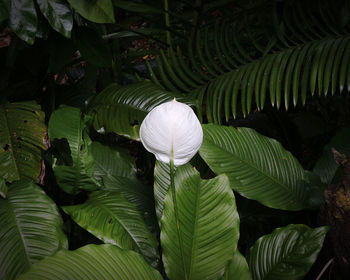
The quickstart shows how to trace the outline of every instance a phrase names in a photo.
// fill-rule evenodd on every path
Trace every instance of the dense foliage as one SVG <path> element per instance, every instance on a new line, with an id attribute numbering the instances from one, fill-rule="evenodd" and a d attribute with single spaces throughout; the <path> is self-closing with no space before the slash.
<path id="1" fill-rule="evenodd" d="M 322 250 L 329 227 L 317 217 L 325 202 L 323 193 L 327 186 L 343 181 L 342 171 L 333 158 L 332 147 L 344 156 L 350 152 L 349 108 L 350 72 L 350 3 L 345 0 L 258 0 L 135 1 L 103 0 L 0 0 L 0 279 L 164 279 L 306 279 L 323 275 L 322 267 L 338 253 L 327 246 Z M 203 143 L 197 155 L 189 163 L 175 168 L 175 189 L 170 191 L 170 166 L 154 159 L 139 143 L 139 126 L 150 109 L 174 98 L 193 107 L 201 122 L 204 134 Z M 343 209 L 350 209 L 349 200 L 344 199 Z M 336 268 L 333 273 L 334 279 L 342 279 Z"/>

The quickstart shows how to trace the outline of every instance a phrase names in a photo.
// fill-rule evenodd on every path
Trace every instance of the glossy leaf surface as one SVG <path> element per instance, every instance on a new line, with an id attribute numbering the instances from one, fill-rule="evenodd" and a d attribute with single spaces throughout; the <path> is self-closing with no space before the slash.
<path id="1" fill-rule="evenodd" d="M 48 21 L 53 29 L 60 33 L 65 37 L 70 38 L 73 25 L 73 18 L 72 13 L 70 8 L 65 1 L 61 0 L 36 0 L 39 6 L 41 11 Z"/>
<path id="2" fill-rule="evenodd" d="M 252 277 L 246 260 L 242 254 L 237 250 L 234 254 L 232 259 L 227 267 L 224 276 L 220 279 L 225 280 L 233 280 L 231 279 L 238 280 L 252 280 Z"/>
<path id="3" fill-rule="evenodd" d="M 169 279 L 216 279 L 223 276 L 226 267 L 236 249 L 239 236 L 239 218 L 236 210 L 235 199 L 232 191 L 229 186 L 229 180 L 224 174 L 210 180 L 201 180 L 199 173 L 195 172 L 195 174 L 187 178 L 176 184 L 176 197 L 174 197 L 172 191 L 168 191 L 164 201 L 164 205 L 163 214 L 161 222 L 161 241 L 164 266 Z M 177 168 L 176 177 L 181 175 L 182 166 Z"/>
<path id="4" fill-rule="evenodd" d="M 248 261 L 252 274 L 254 280 L 259 280 L 266 279 L 273 280 L 286 279 L 291 280 L 302 279 L 308 271 L 316 259 L 318 254 L 322 247 L 325 236 L 328 230 L 326 226 L 312 229 L 304 225 L 290 225 L 286 227 L 277 229 L 270 234 L 262 237 L 251 247 Z"/>
<path id="5" fill-rule="evenodd" d="M 36 13 L 34 1 L 30 0 L 12 0 L 11 3 L 9 24 L 10 28 L 15 32 L 17 36 L 29 44 L 33 44 L 34 42 L 37 30 L 37 13 Z"/>
<path id="6" fill-rule="evenodd" d="M 226 173 L 230 181 L 231 187 L 242 195 L 250 199 L 254 199 L 269 207 L 286 210 L 299 210 L 305 208 L 307 204 L 308 193 L 303 181 L 305 176 L 303 168 L 293 156 L 292 154 L 284 149 L 280 143 L 273 139 L 261 135 L 252 129 L 248 128 L 239 128 L 227 127 L 216 125 L 203 125 L 204 137 L 203 143 L 199 151 L 200 155 L 213 171 L 217 174 Z"/>
<path id="7" fill-rule="evenodd" d="M 94 167 L 93 176 L 96 181 L 103 190 L 115 192 L 120 192 L 124 197 L 137 206 L 140 211 L 144 212 L 153 213 L 154 211 L 152 188 L 143 184 L 143 183 L 136 178 L 136 168 L 132 158 L 127 153 L 127 151 L 120 149 L 118 150 L 101 144 L 97 142 L 92 142 L 92 153 L 94 160 Z"/>
<path id="8" fill-rule="evenodd" d="M 148 265 L 140 255 L 132 251 L 123 250 L 113 245 L 108 244 L 104 245 L 88 245 L 73 251 L 62 250 L 52 257 L 49 257 L 33 266 L 30 271 L 20 276 L 19 280 L 33 279 L 42 280 L 130 280 L 138 280 L 142 279 L 153 280 L 161 280 L 162 278 L 159 272 Z"/>
<path id="9" fill-rule="evenodd" d="M 106 243 L 110 243 L 118 246 L 124 249 L 128 249 L 135 250 L 141 253 L 152 265 L 157 266 L 159 258 L 157 250 L 158 244 L 156 239 L 149 231 L 140 213 L 137 209 L 135 205 L 126 200 L 124 196 L 119 193 L 115 192 L 98 191 L 90 194 L 89 199 L 84 203 L 79 205 L 63 207 L 64 211 L 72 217 L 74 221 L 101 240 Z"/>
<path id="10" fill-rule="evenodd" d="M 132 139 L 139 140 L 139 126 L 149 111 L 159 104 L 172 100 L 173 100 L 175 96 L 178 101 L 189 104 L 190 102 L 182 96 L 166 91 L 150 82 L 147 81 L 121 87 L 116 84 L 112 84 L 99 93 L 95 98 L 91 100 L 88 113 L 93 117 L 92 123 L 94 128 L 97 130 L 102 130 L 106 132 L 114 132 Z"/>
<path id="11" fill-rule="evenodd" d="M 68 193 L 77 193 L 80 189 L 91 190 L 95 190 L 99 188 L 92 179 L 93 167 L 93 159 L 91 151 L 91 140 L 87 134 L 85 129 L 85 125 L 82 119 L 80 110 L 76 108 L 66 106 L 62 106 L 57 110 L 53 112 L 50 118 L 48 131 L 51 143 L 57 150 L 59 155 L 53 165 L 53 169 L 59 186 Z"/>
<path id="12" fill-rule="evenodd" d="M 22 102 L 20 103 L 10 103 L 0 106 L 0 177 L 4 178 L 7 182 L 12 182 L 21 178 L 27 178 L 37 182 L 41 171 L 41 150 L 46 150 L 45 141 L 47 130 L 44 121 L 44 113 L 40 110 L 40 106 L 33 102 Z"/>
<path id="13" fill-rule="evenodd" d="M 28 180 L 24 179 L 16 182 L 9 186 L 7 199 L 0 199 L 0 278 L 5 280 L 10 279 L 14 279 L 22 272 L 28 270 L 31 265 L 47 256 L 53 255 L 59 249 L 68 247 L 67 240 L 63 232 L 63 222 L 56 206 L 52 200 L 36 185 Z"/>
<path id="14" fill-rule="evenodd" d="M 155 205 L 158 222 L 161 228 L 161 220 L 163 212 L 164 202 L 165 197 L 169 189 L 170 185 L 170 165 L 156 160 L 154 171 L 154 191 Z M 181 166 L 180 172 L 175 176 L 175 180 L 176 184 L 181 184 L 181 182 L 191 176 L 195 175 L 196 173 L 192 166 L 189 164 Z M 175 174 L 177 169 L 175 167 Z"/>

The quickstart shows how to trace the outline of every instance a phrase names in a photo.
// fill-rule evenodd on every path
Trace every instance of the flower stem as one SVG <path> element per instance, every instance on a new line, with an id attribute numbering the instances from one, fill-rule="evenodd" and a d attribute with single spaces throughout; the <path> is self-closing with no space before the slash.
<path id="1" fill-rule="evenodd" d="M 174 177 L 175 179 L 175 172 L 173 156 L 173 149 L 171 149 L 170 171 L 170 187 L 172 194 L 174 209 L 175 218 L 176 222 L 176 225 L 178 236 L 179 245 L 182 262 L 183 266 L 183 270 L 185 278 L 183 279 L 187 280 L 188 278 L 187 272 L 186 269 L 185 260 L 184 256 L 182 239 L 180 227 L 180 223 L 178 215 L 178 210 L 176 198 L 176 193 L 175 182 Z"/>

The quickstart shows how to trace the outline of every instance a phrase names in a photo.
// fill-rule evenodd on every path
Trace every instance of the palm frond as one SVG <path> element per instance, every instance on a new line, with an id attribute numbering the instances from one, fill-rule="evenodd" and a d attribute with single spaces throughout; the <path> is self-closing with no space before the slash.
<path id="1" fill-rule="evenodd" d="M 350 88 L 349 68 L 350 50 L 350 24 L 341 17 L 342 10 L 350 10 L 346 1 L 339 0 L 336 5 L 328 0 L 296 1 L 269 1 L 244 13 L 238 13 L 221 21 L 209 22 L 203 25 L 188 43 L 187 49 L 178 46 L 176 50 L 169 48 L 166 52 L 162 51 L 154 61 L 146 63 L 150 79 L 170 92 L 185 93 L 198 100 L 198 114 L 202 116 L 201 108 L 205 105 L 205 115 L 209 122 L 221 123 L 224 118 L 228 120 L 231 116 L 236 117 L 239 110 L 245 116 L 255 109 L 261 110 L 268 101 L 278 109 L 283 105 L 287 109 L 292 105 L 300 104 L 305 105 L 307 98 L 315 95 L 324 96 L 347 92 Z"/>

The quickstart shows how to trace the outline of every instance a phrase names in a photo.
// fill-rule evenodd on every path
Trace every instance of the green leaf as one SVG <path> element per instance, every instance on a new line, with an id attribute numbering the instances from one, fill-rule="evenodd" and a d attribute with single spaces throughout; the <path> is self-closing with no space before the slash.
<path id="1" fill-rule="evenodd" d="M 157 249 L 158 244 L 156 239 L 149 231 L 141 215 L 138 211 L 135 205 L 126 200 L 122 194 L 115 192 L 98 191 L 91 194 L 86 202 L 79 205 L 63 207 L 63 210 L 73 218 L 76 223 L 106 243 L 110 243 L 118 246 L 124 249 L 128 249 L 135 250 L 143 254 L 147 261 L 152 265 L 156 267 L 159 261 Z"/>
<path id="2" fill-rule="evenodd" d="M 137 206 L 141 212 L 154 213 L 154 205 L 152 197 L 152 188 L 146 186 L 137 179 L 136 174 L 136 169 L 132 158 L 121 149 L 117 150 L 101 144 L 97 142 L 92 142 L 92 152 L 94 160 L 94 166 L 93 177 L 103 190 L 120 192 L 126 198 Z"/>
<path id="3" fill-rule="evenodd" d="M 8 190 L 5 180 L 2 178 L 0 178 L 0 197 L 3 197 L 1 198 L 6 199 L 8 191 Z"/>
<path id="4" fill-rule="evenodd" d="M 248 261 L 252 274 L 254 280 L 259 280 L 266 279 L 273 280 L 288 279 L 292 280 L 303 279 L 304 275 L 308 272 L 310 268 L 316 259 L 318 254 L 322 247 L 325 236 L 328 230 L 328 227 L 320 227 L 315 229 L 311 229 L 304 225 L 289 225 L 286 227 L 277 229 L 270 234 L 259 238 L 250 250 Z"/>
<path id="5" fill-rule="evenodd" d="M 235 199 L 232 191 L 229 186 L 229 180 L 224 174 L 210 180 L 201 180 L 199 173 L 196 173 L 179 182 L 175 183 L 176 189 L 176 199 L 173 195 L 173 191 L 169 191 L 166 196 L 164 202 L 163 216 L 161 221 L 162 225 L 160 238 L 162 247 L 164 266 L 169 279 L 216 279 L 223 276 L 226 267 L 236 249 L 239 236 L 239 218 L 236 210 Z M 183 166 L 177 168 L 175 177 L 179 176 L 183 177 L 181 173 Z"/>
<path id="6" fill-rule="evenodd" d="M 106 41 L 102 39 L 101 35 L 94 30 L 86 27 L 80 27 L 74 34 L 73 38 L 75 43 L 81 54 L 84 58 L 93 64 L 100 67 L 110 67 L 112 64 L 112 56 L 108 45 Z"/>
<path id="7" fill-rule="evenodd" d="M 213 171 L 217 174 L 226 173 L 233 189 L 245 197 L 256 200 L 268 207 L 286 210 L 301 210 L 307 206 L 308 193 L 304 185 L 305 174 L 302 167 L 290 152 L 286 151 L 278 141 L 261 135 L 252 129 L 248 128 L 239 128 L 227 127 L 216 125 L 203 125 L 204 138 L 203 143 L 199 151 L 200 155 Z"/>
<path id="8" fill-rule="evenodd" d="M 41 280 L 97 280 L 138 280 L 142 279 L 149 280 L 161 280 L 162 278 L 159 272 L 148 265 L 139 254 L 132 251 L 123 250 L 114 245 L 106 244 L 104 245 L 88 245 L 73 251 L 62 250 L 52 257 L 48 257 L 42 261 L 36 264 L 26 273 L 20 276 L 18 280 L 32 279 Z"/>
<path id="9" fill-rule="evenodd" d="M 39 6 L 41 11 L 48 21 L 53 29 L 60 33 L 65 37 L 70 38 L 73 25 L 73 19 L 71 10 L 64 0 L 36 0 Z"/>
<path id="10" fill-rule="evenodd" d="M 332 147 L 342 154 L 350 154 L 350 128 L 343 128 L 331 139 L 330 143 L 325 146 L 323 152 L 321 156 L 314 167 L 313 171 L 320 176 L 322 182 L 326 184 L 331 184 L 335 178 L 336 173 L 340 170 L 339 167 L 335 161 L 332 151 Z"/>
<path id="11" fill-rule="evenodd" d="M 161 227 L 161 221 L 163 210 L 164 204 L 164 200 L 170 186 L 170 164 L 167 164 L 160 161 L 156 161 L 154 172 L 154 193 L 156 212 L 159 224 L 159 227 Z M 181 184 L 181 182 L 191 176 L 195 175 L 196 173 L 195 169 L 189 164 L 181 166 L 181 170 L 177 176 L 175 176 L 176 184 Z M 175 172 L 176 175 L 176 169 Z"/>
<path id="12" fill-rule="evenodd" d="M 35 7 L 33 0 L 12 0 L 11 5 L 10 14 L 9 25 L 12 31 L 16 33 L 17 36 L 29 44 L 33 44 L 34 42 L 37 30 L 37 26 L 38 22 Z"/>
<path id="13" fill-rule="evenodd" d="M 226 271 L 222 280 L 229 280 L 233 279 L 238 280 L 251 280 L 252 278 L 248 265 L 245 258 L 244 257 L 238 250 L 236 250 L 231 261 L 226 269 Z"/>
<path id="14" fill-rule="evenodd" d="M 28 178 L 37 182 L 41 171 L 41 151 L 46 149 L 44 144 L 47 130 L 44 121 L 44 113 L 40 110 L 40 106 L 33 102 L 22 102 L 20 103 L 9 103 L 4 105 L 0 105 L 0 178 L 4 178 L 8 182 L 12 182 L 21 178 Z"/>
<path id="15" fill-rule="evenodd" d="M 87 112 L 92 116 L 92 125 L 97 130 L 102 130 L 106 132 L 114 132 L 132 139 L 139 140 L 139 126 L 149 111 L 159 104 L 169 101 L 175 98 L 180 102 L 191 104 L 190 101 L 182 96 L 166 91 L 150 82 L 146 81 L 121 87 L 116 84 L 112 84 L 106 88 L 92 99 Z"/>
<path id="16" fill-rule="evenodd" d="M 9 185 L 8 196 L 6 200 L 0 199 L 0 278 L 5 280 L 8 279 L 14 279 L 21 273 L 27 270 L 31 265 L 47 256 L 53 255 L 57 251 L 62 248 L 67 248 L 67 240 L 62 229 L 63 223 L 57 208 L 53 201 L 37 186 L 29 180 L 24 179 Z"/>
<path id="17" fill-rule="evenodd" d="M 59 185 L 63 190 L 69 193 L 75 193 L 82 189 L 87 190 L 95 190 L 99 188 L 92 178 L 93 170 L 93 159 L 91 149 L 91 140 L 87 134 L 85 124 L 81 117 L 81 113 L 79 109 L 67 106 L 61 106 L 58 110 L 54 111 L 50 117 L 48 130 L 51 143 L 60 152 L 60 156 L 53 162 L 53 170 Z M 68 152 L 63 148 L 68 141 Z M 62 141 L 66 138 L 66 142 Z"/>
<path id="18" fill-rule="evenodd" d="M 80 15 L 89 20 L 93 22 L 100 23 L 113 23 L 115 22 L 114 18 L 114 14 L 112 2 L 111 0 L 96 0 L 92 1 L 88 0 L 68 0 L 68 1 L 71 5 Z"/>

